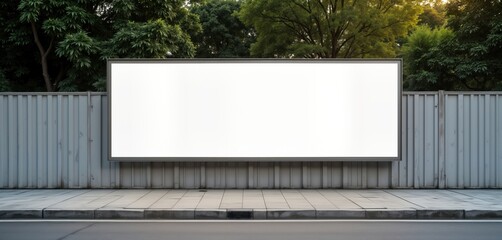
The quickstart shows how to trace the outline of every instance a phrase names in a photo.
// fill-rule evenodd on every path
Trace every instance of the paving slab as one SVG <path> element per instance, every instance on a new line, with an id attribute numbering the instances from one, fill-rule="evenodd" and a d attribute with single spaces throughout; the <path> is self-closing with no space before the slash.
<path id="1" fill-rule="evenodd" d="M 243 192 L 243 199 L 242 208 L 247 209 L 265 209 L 266 207 L 265 202 L 262 191 L 260 190 L 247 190 Z"/>
<path id="2" fill-rule="evenodd" d="M 279 190 L 263 190 L 263 196 L 265 203 L 265 205 L 267 209 L 289 209 L 289 206 L 281 191 Z"/>
<path id="3" fill-rule="evenodd" d="M 318 192 L 328 200 L 335 208 L 340 209 L 361 209 L 361 206 L 357 205 L 354 201 L 346 197 L 340 193 L 342 191 L 338 190 L 318 190 Z"/>
<path id="4" fill-rule="evenodd" d="M 188 190 L 171 190 L 168 192 L 161 198 L 156 202 L 150 206 L 150 209 L 168 209 L 172 208 L 180 201 L 183 196 L 187 191 Z"/>
<path id="5" fill-rule="evenodd" d="M 222 203 L 222 199 L 224 194 L 224 190 L 207 190 L 204 194 L 197 206 L 196 208 L 199 209 L 215 209 L 219 208 Z"/>
<path id="6" fill-rule="evenodd" d="M 232 208 L 242 208 L 243 204 L 243 190 L 225 190 L 222 198 L 221 201 L 219 208 L 225 208 L 223 209 Z"/>
<path id="7" fill-rule="evenodd" d="M 140 198 L 126 207 L 126 208 L 133 209 L 143 209 L 148 208 L 155 203 L 160 200 L 163 196 L 167 194 L 169 192 L 166 190 L 151 190 L 151 191 L 144 195 Z"/>
<path id="8" fill-rule="evenodd" d="M 122 189 L 116 191 L 111 194 L 112 196 L 116 196 L 116 199 L 101 207 L 101 209 L 124 209 L 126 208 L 143 197 L 151 191 L 152 190 L 144 189 L 137 190 L 135 189 Z"/>
<path id="9" fill-rule="evenodd" d="M 195 209 L 204 195 L 204 192 L 201 192 L 197 190 L 187 190 L 179 200 L 173 207 L 173 208 L 178 209 Z"/>
<path id="10" fill-rule="evenodd" d="M 311 205 L 313 207 L 316 209 L 337 209 L 338 207 L 336 206 L 317 190 L 300 190 L 300 192 L 303 196 Z"/>
<path id="11" fill-rule="evenodd" d="M 281 190 L 282 194 L 286 201 L 290 209 L 307 209 L 311 210 L 314 209 L 314 208 L 301 192 L 297 190 Z"/>

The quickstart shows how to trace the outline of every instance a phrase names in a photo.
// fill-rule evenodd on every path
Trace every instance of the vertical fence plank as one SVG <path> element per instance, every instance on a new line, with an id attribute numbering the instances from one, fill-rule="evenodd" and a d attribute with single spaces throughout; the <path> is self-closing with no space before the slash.
<path id="1" fill-rule="evenodd" d="M 391 167 L 390 167 L 392 163 L 388 162 L 381 162 L 377 163 L 378 170 L 377 174 L 378 180 L 378 188 L 389 188 L 391 185 L 390 181 L 391 177 L 391 173 L 390 171 Z"/>
<path id="2" fill-rule="evenodd" d="M 74 99 L 77 98 L 71 94 L 68 98 L 68 103 L 67 107 L 68 115 L 68 149 L 67 151 L 68 163 L 66 171 L 67 171 L 68 186 L 71 188 L 75 187 L 77 181 L 78 184 L 78 173 L 75 171 L 79 165 L 75 166 L 78 155 L 74 153 L 79 149 L 76 146 L 78 142 L 78 116 L 79 115 L 75 116 L 75 112 L 79 110 L 75 108 L 75 101 L 79 101 Z"/>
<path id="3" fill-rule="evenodd" d="M 162 162 L 154 162 L 152 163 L 151 164 L 151 181 L 150 183 L 152 188 L 163 188 L 163 180 L 164 166 Z"/>
<path id="4" fill-rule="evenodd" d="M 254 170 L 254 163 L 250 162 L 247 162 L 248 168 L 248 183 L 247 188 L 253 189 L 254 187 L 255 189 L 254 178 L 255 173 Z"/>
<path id="5" fill-rule="evenodd" d="M 89 173 L 90 181 L 89 185 L 96 188 L 103 187 L 102 181 L 101 166 L 101 161 L 109 161 L 106 159 L 102 159 L 101 150 L 102 152 L 102 139 L 101 134 L 102 130 L 101 125 L 101 102 L 102 96 L 98 95 L 99 96 L 91 96 L 89 101 L 89 129 L 90 127 L 89 136 L 89 156 L 90 160 L 89 165 Z"/>
<path id="6" fill-rule="evenodd" d="M 17 116 L 18 108 L 19 110 L 18 104 L 18 100 L 20 96 L 16 96 L 8 95 L 8 108 L 9 116 L 8 123 L 9 145 L 8 149 L 9 155 L 8 159 L 9 163 L 8 162 L 9 174 L 9 185 L 8 183 L 9 188 L 15 188 L 19 187 L 17 179 L 18 153 L 17 149 L 18 139 L 18 131 L 17 124 L 18 126 Z"/>
<path id="7" fill-rule="evenodd" d="M 463 178 L 458 180 L 464 182 L 464 187 L 470 187 L 471 185 L 470 181 L 471 181 L 470 159 L 470 155 L 471 147 L 470 149 L 471 123 L 471 111 L 472 101 L 473 95 L 469 95 L 464 97 L 464 112 L 463 119 L 464 125 L 461 127 L 464 128 L 464 136 L 462 144 L 463 150 L 463 163 L 462 161 L 464 171 L 463 172 Z"/>
<path id="8" fill-rule="evenodd" d="M 309 188 L 309 178 L 308 163 L 306 162 L 302 162 L 302 188 Z"/>
<path id="9" fill-rule="evenodd" d="M 176 189 L 180 188 L 180 178 L 179 163 L 175 162 L 177 163 L 174 163 L 174 188 Z"/>
<path id="10" fill-rule="evenodd" d="M 435 140 L 435 116 L 434 98 L 426 94 L 424 96 L 424 148 L 423 180 L 423 187 L 428 188 L 435 186 L 434 181 L 435 177 L 434 173 L 435 169 L 435 150 L 437 143 Z"/>
<path id="11" fill-rule="evenodd" d="M 27 175 L 28 161 L 27 156 L 28 148 L 27 150 L 28 145 L 27 132 L 28 121 L 27 116 L 27 96 L 22 95 L 18 99 L 18 105 L 20 108 L 17 112 L 17 122 L 18 120 L 17 129 L 18 127 L 17 150 L 18 154 L 17 165 L 18 165 L 17 169 L 18 175 L 17 173 L 18 178 L 17 182 L 19 187 L 24 188 L 28 187 L 27 184 Z"/>
<path id="12" fill-rule="evenodd" d="M 495 114 L 496 115 L 495 120 L 495 125 L 496 123 L 495 130 L 496 134 L 495 143 L 495 150 L 496 148 L 495 157 L 495 162 L 496 164 L 495 169 L 498 169 L 497 170 L 495 174 L 496 187 L 501 188 L 502 188 L 502 147 L 498 147 L 502 145 L 502 98 L 500 95 L 496 95 L 495 106 L 496 109 Z"/>
<path id="13" fill-rule="evenodd" d="M 206 163 L 201 163 L 200 166 L 200 188 L 205 189 L 206 187 Z"/>
<path id="14" fill-rule="evenodd" d="M 439 166 L 439 114 L 439 94 L 434 94 L 433 96 L 435 109 L 434 110 L 434 171 L 433 176 L 434 180 L 433 187 L 435 188 L 439 188 L 439 173 L 440 175 Z M 444 125 L 442 126 L 443 134 L 445 134 L 444 128 L 445 129 Z M 445 156 L 443 152 L 443 158 L 445 161 Z M 444 147 L 446 146 L 446 142 L 443 146 Z M 443 105 L 444 103 L 444 98 L 443 100 Z"/>
<path id="15" fill-rule="evenodd" d="M 323 162 L 322 165 L 322 188 L 327 188 L 329 187 L 328 174 L 328 164 L 327 162 Z"/>
<path id="16" fill-rule="evenodd" d="M 490 134 L 489 130 L 490 126 L 490 96 L 489 94 L 485 94 L 483 95 L 484 101 L 484 117 L 483 115 L 484 121 L 484 126 L 483 133 L 484 131 L 484 136 L 482 144 L 484 145 L 483 151 L 484 159 L 483 157 L 484 163 L 482 166 L 484 166 L 483 171 L 483 182 L 482 187 L 490 187 L 490 168 L 493 168 L 490 156 Z"/>
<path id="17" fill-rule="evenodd" d="M 458 168 L 456 169 L 458 177 L 457 178 L 458 185 L 456 185 L 457 187 L 462 188 L 464 187 L 464 146 L 465 148 L 464 141 L 464 132 L 465 127 L 464 122 L 464 99 L 463 94 L 459 94 L 458 97 L 458 107 L 457 122 L 458 120 L 457 127 L 458 131 L 457 144 L 457 157 L 456 161 L 458 165 Z"/>
<path id="18" fill-rule="evenodd" d="M 281 185 L 280 184 L 281 180 L 280 182 L 280 168 L 279 163 L 274 163 L 274 188 L 280 188 Z"/>
<path id="19" fill-rule="evenodd" d="M 439 119 L 438 128 L 438 157 L 439 165 L 438 163 L 439 169 L 439 188 L 446 188 L 446 173 L 445 144 L 446 139 L 445 132 L 445 109 L 446 111 L 445 95 L 444 91 L 439 91 L 438 96 L 438 121 Z"/>
<path id="20" fill-rule="evenodd" d="M 276 162 L 278 163 L 274 163 L 274 188 L 290 188 L 291 186 L 291 164 L 287 162 Z"/>
<path id="21" fill-rule="evenodd" d="M 111 164 L 108 159 L 108 130 L 109 132 L 108 125 L 108 106 L 107 97 L 103 95 L 101 103 L 101 109 L 100 113 L 101 117 L 100 125 L 102 130 L 100 134 L 101 142 L 101 152 L 100 169 L 101 181 L 100 183 L 101 187 L 109 188 L 117 186 L 111 182 L 115 182 L 115 178 L 112 178 L 111 169 Z"/>
<path id="22" fill-rule="evenodd" d="M 47 179 L 46 175 L 47 165 L 47 146 L 46 148 L 47 140 L 47 117 L 46 112 L 47 114 L 46 104 L 43 104 L 47 97 L 43 97 L 39 94 L 36 98 L 36 144 L 36 158 L 37 162 L 36 167 L 37 172 L 36 175 L 37 188 L 41 188 L 47 185 L 45 180 Z"/>
<path id="23" fill-rule="evenodd" d="M 413 95 L 408 97 L 408 102 L 407 133 L 408 133 L 407 138 L 407 166 L 406 164 L 407 187 L 413 187 L 414 185 L 414 159 L 415 161 L 414 154 L 414 112 L 415 104 L 414 97 Z"/>
<path id="24" fill-rule="evenodd" d="M 89 94 L 84 96 L 79 96 L 78 101 L 75 105 L 76 114 L 76 121 L 78 125 L 78 131 L 76 136 L 77 140 L 75 145 L 76 145 L 75 155 L 76 155 L 75 174 L 76 182 L 75 187 L 82 188 L 88 187 L 88 170 L 89 160 L 88 156 L 89 150 L 89 136 L 88 134 L 90 130 L 88 125 L 89 111 L 90 106 L 88 96 L 89 98 Z"/>
<path id="25" fill-rule="evenodd" d="M 475 95 L 475 97 L 471 96 L 471 103 L 470 110 L 471 108 L 470 117 L 470 124 L 471 122 L 470 131 L 471 129 L 470 138 L 470 156 L 469 160 L 471 164 L 470 165 L 470 187 L 478 187 L 479 158 L 478 160 L 479 155 L 478 151 L 479 135 L 479 95 Z"/>
<path id="26" fill-rule="evenodd" d="M 9 136 L 9 116 L 10 116 L 8 104 L 8 97 L 6 96 L 0 95 L 0 114 L 0 130 L 0 146 L 0 187 L 5 188 L 9 187 Z"/>
<path id="27" fill-rule="evenodd" d="M 34 188 L 36 185 L 36 144 L 36 130 L 35 132 L 36 124 L 36 113 L 33 101 L 34 100 L 32 95 L 28 95 L 26 101 L 27 101 L 26 122 L 27 123 L 26 128 L 27 133 L 26 134 L 27 138 L 25 143 L 27 147 L 26 148 L 26 160 L 27 158 L 26 167 L 26 171 L 24 171 L 26 175 L 26 187 L 30 188 Z"/>
<path id="28" fill-rule="evenodd" d="M 329 173 L 330 175 L 330 188 L 342 188 L 343 184 L 343 162 L 332 162 L 331 165 L 331 169 Z"/>
<path id="29" fill-rule="evenodd" d="M 56 106 L 57 104 L 56 100 L 53 96 L 49 95 L 47 97 L 47 140 L 46 138 L 47 144 L 47 161 L 48 159 L 47 166 L 48 164 L 47 171 L 47 188 L 55 188 L 58 184 L 58 159 L 57 154 L 58 146 L 57 135 L 58 137 L 57 128 L 57 110 Z"/>
<path id="30" fill-rule="evenodd" d="M 477 155 L 478 169 L 477 176 L 477 187 L 483 187 L 484 185 L 485 163 L 486 165 L 483 143 L 485 140 L 485 113 L 486 115 L 485 108 L 485 99 L 483 94 L 479 94 L 478 107 L 478 139 L 477 146 L 478 150 Z"/>

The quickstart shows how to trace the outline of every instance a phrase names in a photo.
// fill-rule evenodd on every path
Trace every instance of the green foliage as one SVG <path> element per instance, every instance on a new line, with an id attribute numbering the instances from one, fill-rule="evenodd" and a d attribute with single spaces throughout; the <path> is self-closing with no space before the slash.
<path id="1" fill-rule="evenodd" d="M 196 51 L 190 36 L 202 31 L 197 16 L 188 11 L 187 2 L 179 0 L 83 0 L 79 1 L 65 0 L 22 0 L 0 2 L 0 51 L 7 59 L 0 60 L 0 67 L 13 90 L 34 90 L 39 91 L 44 88 L 44 81 L 47 90 L 65 91 L 104 90 L 106 64 L 105 60 L 110 57 L 144 58 L 193 57 Z"/>
<path id="2" fill-rule="evenodd" d="M 443 0 L 424 0 L 422 3 L 423 7 L 423 11 L 420 15 L 418 24 L 421 25 L 426 25 L 430 27 L 431 28 L 435 28 L 443 26 L 446 22 L 446 13 L 445 4 L 441 1 Z"/>
<path id="3" fill-rule="evenodd" d="M 24 89 L 34 91 L 44 91 L 43 85 L 33 84 L 36 81 L 41 83 L 40 71 L 35 72 L 33 69 L 40 69 L 39 64 L 36 60 L 36 56 L 37 50 L 35 46 L 29 44 L 34 41 L 29 25 L 21 24 L 19 18 L 19 13 L 17 10 L 19 1 L 0 1 L 0 56 L 0 68 L 2 71 L 2 86 L 9 86 L 8 91 L 14 91 Z"/>
<path id="4" fill-rule="evenodd" d="M 203 32 L 195 36 L 194 40 L 197 44 L 197 50 L 196 57 L 203 58 L 216 58 L 239 57 L 249 57 L 249 50 L 251 43 L 255 41 L 255 35 L 252 28 L 245 26 L 238 18 L 236 14 L 242 3 L 235 0 L 210 0 L 205 3 L 192 8 L 192 12 L 200 17 Z"/>
<path id="5" fill-rule="evenodd" d="M 128 22 L 126 26 L 116 33 L 110 41 L 106 42 L 105 47 L 112 57 L 130 57 L 130 56 L 146 58 L 165 58 L 172 54 L 176 56 L 191 57 L 194 55 L 195 49 L 191 41 L 186 41 L 190 37 L 185 33 L 183 32 L 179 26 L 166 25 L 163 20 L 157 20 L 155 21 L 149 21 L 145 23 Z"/>
<path id="6" fill-rule="evenodd" d="M 405 60 L 405 88 L 411 90 L 502 90 L 502 42 L 502 1 L 493 1 L 455 0 L 446 5 L 448 30 L 443 28 L 432 30 L 427 27 L 418 27 L 408 38 L 403 50 L 403 56 Z"/>
<path id="7" fill-rule="evenodd" d="M 11 90 L 10 87 L 9 82 L 4 73 L 0 68 L 0 92 L 6 92 Z"/>
<path id="8" fill-rule="evenodd" d="M 289 1 L 277 0 L 246 0 L 239 13 L 241 19 L 247 24 L 254 27 L 257 33 L 257 42 L 252 44 L 251 51 L 252 55 L 260 57 L 312 57 L 316 58 L 357 57 L 394 57 L 398 46 L 395 40 L 405 36 L 416 23 L 421 9 L 417 1 L 401 0 L 369 0 L 365 1 L 349 0 L 337 0 L 333 1 L 325 0 L 293 0 Z"/>
<path id="9" fill-rule="evenodd" d="M 295 57 L 314 58 L 395 57 L 401 54 L 404 59 L 404 88 L 410 90 L 502 90 L 502 2 L 498 0 L 450 0 L 448 4 L 438 0 L 252 0 L 208 0 L 204 1 L 160 0 L 22 0 L 0 2 L 0 91 L 69 91 L 106 90 L 105 62 L 107 58 L 228 57 Z"/>
<path id="10" fill-rule="evenodd" d="M 448 55 L 442 55 L 443 51 L 442 47 L 449 42 L 453 40 L 454 34 L 451 30 L 444 28 L 431 29 L 427 26 L 419 26 L 406 38 L 406 43 L 403 48 L 404 72 L 404 79 L 403 88 L 407 90 L 431 90 L 452 89 L 454 84 L 454 76 L 452 76 L 451 71 L 445 71 L 448 64 L 452 62 Z"/>
<path id="11" fill-rule="evenodd" d="M 451 68 L 462 84 L 464 89 L 481 90 L 502 90 L 502 2 L 499 0 L 453 0 L 447 5 L 448 25 L 455 32 L 457 36 L 455 44 L 444 47 L 450 51 L 443 54 L 455 54 L 456 58 Z"/>

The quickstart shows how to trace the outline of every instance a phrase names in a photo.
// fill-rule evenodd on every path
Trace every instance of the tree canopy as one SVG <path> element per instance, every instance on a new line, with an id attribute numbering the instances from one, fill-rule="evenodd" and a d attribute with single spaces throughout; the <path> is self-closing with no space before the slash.
<path id="1" fill-rule="evenodd" d="M 195 57 L 203 58 L 249 57 L 249 52 L 250 44 L 255 41 L 255 35 L 252 28 L 244 25 L 237 17 L 237 13 L 241 6 L 242 2 L 234 0 L 209 0 L 203 4 L 197 5 L 192 8 L 192 12 L 200 17 L 203 31 L 199 34 L 195 35 L 193 39 L 196 45 L 197 49 Z"/>
<path id="2" fill-rule="evenodd" d="M 446 7 L 446 29 L 431 30 L 426 27 L 417 28 L 408 38 L 404 48 L 403 55 L 406 67 L 405 86 L 409 90 L 502 90 L 502 2 L 495 0 L 452 0 Z"/>
<path id="3" fill-rule="evenodd" d="M 0 1 L 0 91 L 103 91 L 106 87 L 106 58 L 220 58 L 233 57 L 314 58 L 404 58 L 404 90 L 502 90 L 502 2 L 497 0 L 255 0 L 32 0 Z"/>
<path id="4" fill-rule="evenodd" d="M 134 58 L 138 57 L 161 58 L 170 56 L 179 57 L 194 57 L 195 48 L 189 35 L 198 32 L 201 28 L 197 16 L 188 11 L 184 1 L 178 0 L 124 0 L 120 1 L 108 0 L 87 0 L 83 1 L 61 0 L 21 0 L 20 2 L 12 1 L 2 2 L 0 25 L 2 37 L 0 44 L 2 55 L 12 57 L 14 61 L 5 60 L 1 62 L 0 68 L 4 81 L 9 81 L 9 88 L 13 90 L 29 88 L 35 90 L 44 88 L 48 91 L 74 91 L 92 89 L 103 89 L 105 84 L 105 58 L 120 57 Z M 24 82 L 34 85 L 28 88 Z M 17 82 L 20 78 L 22 82 Z"/>
<path id="5" fill-rule="evenodd" d="M 454 33 L 450 30 L 446 28 L 441 28 L 431 29 L 427 24 L 416 28 L 406 40 L 407 42 L 402 49 L 403 55 L 403 60 L 406 64 L 404 66 L 404 72 L 405 76 L 403 86 L 405 89 L 416 90 L 431 90 L 454 89 L 452 78 L 454 78 L 450 71 L 444 71 L 446 64 L 451 64 L 447 58 L 443 53 L 441 47 L 454 39 Z"/>
<path id="6" fill-rule="evenodd" d="M 293 0 L 289 1 L 277 0 L 246 0 L 240 11 L 240 17 L 245 23 L 254 27 L 257 33 L 257 42 L 251 45 L 251 54 L 258 57 L 286 57 L 343 58 L 366 57 L 394 57 L 397 49 L 396 39 L 405 36 L 416 23 L 421 9 L 415 0 L 369 0 L 365 1 L 349 0 L 333 0 L 329 1 L 321 0 Z"/>

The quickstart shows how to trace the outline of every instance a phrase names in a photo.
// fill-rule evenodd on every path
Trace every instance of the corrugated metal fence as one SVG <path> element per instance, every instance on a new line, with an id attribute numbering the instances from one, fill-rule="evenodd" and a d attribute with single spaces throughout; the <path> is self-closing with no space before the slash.
<path id="1" fill-rule="evenodd" d="M 107 161 L 107 96 L 99 92 L 50 94 L 32 93 L 0 94 L 0 188 L 502 188 L 502 92 L 404 92 L 402 106 L 402 132 L 403 160 L 399 162 L 298 162 L 263 163 L 250 162 L 236 163 L 118 163 Z"/>

